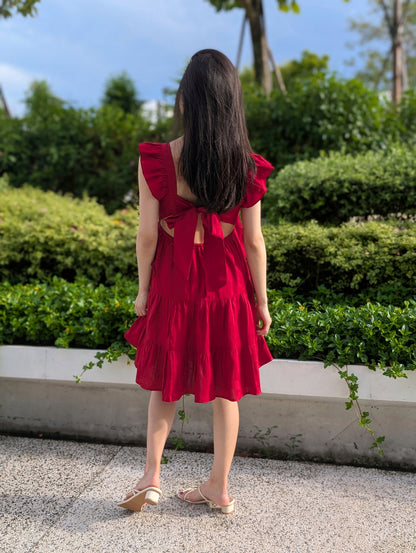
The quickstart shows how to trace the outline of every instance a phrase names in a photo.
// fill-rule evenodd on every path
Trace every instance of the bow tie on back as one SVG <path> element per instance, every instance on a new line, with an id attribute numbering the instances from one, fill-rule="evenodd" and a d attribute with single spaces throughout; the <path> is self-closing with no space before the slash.
<path id="1" fill-rule="evenodd" d="M 219 218 L 216 213 L 208 213 L 204 207 L 199 207 L 193 206 L 165 219 L 169 228 L 174 228 L 174 256 L 175 274 L 173 277 L 176 285 L 181 286 L 181 279 L 189 279 L 194 243 L 194 237 L 197 226 L 199 213 L 200 214 L 204 230 L 204 258 L 206 269 L 206 280 L 207 290 L 214 291 L 226 284 L 226 270 L 224 240 L 223 232 Z"/>

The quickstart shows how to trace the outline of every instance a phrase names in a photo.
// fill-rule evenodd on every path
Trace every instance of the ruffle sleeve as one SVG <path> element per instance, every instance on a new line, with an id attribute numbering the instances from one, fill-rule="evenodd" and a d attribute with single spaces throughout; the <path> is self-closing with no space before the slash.
<path id="1" fill-rule="evenodd" d="M 160 200 L 167 194 L 168 186 L 164 144 L 158 143 L 152 143 L 140 143 L 138 147 L 140 155 L 142 170 L 147 183 L 152 194 L 156 199 Z"/>
<path id="2" fill-rule="evenodd" d="M 252 153 L 252 156 L 255 162 L 257 169 L 254 179 L 250 179 L 247 185 L 245 197 L 240 207 L 246 208 L 251 207 L 261 200 L 267 191 L 266 180 L 272 172 L 274 168 L 265 158 L 258 154 Z"/>

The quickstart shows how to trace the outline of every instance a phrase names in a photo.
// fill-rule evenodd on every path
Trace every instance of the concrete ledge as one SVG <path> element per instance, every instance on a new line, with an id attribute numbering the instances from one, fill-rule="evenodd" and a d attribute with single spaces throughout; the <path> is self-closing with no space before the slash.
<path id="1" fill-rule="evenodd" d="M 239 439 L 239 449 L 262 447 L 278 456 L 385 467 L 416 469 L 416 373 L 408 372 L 408 378 L 394 380 L 382 375 L 381 371 L 370 371 L 366 366 L 350 366 L 349 370 L 358 376 L 361 409 L 371 412 L 372 427 L 377 435 L 385 435 L 384 456 L 371 449 L 372 438 L 367 431 L 359 426 L 353 410 L 344 410 L 348 389 L 333 366 L 323 369 L 323 363 L 276 359 L 261 368 L 262 396 L 245 396 L 240 403 L 241 421 Z M 76 384 L 74 375 L 80 374 L 83 365 L 94 359 L 95 351 L 91 350 L 20 346 L 0 346 L 0 432 L 32 434 L 41 433 L 48 435 L 124 443 L 143 444 L 145 440 L 148 392 L 140 389 L 135 383 L 135 366 L 126 357 L 85 373 L 80 384 Z M 190 422 L 184 426 L 184 442 L 191 447 L 208 447 L 212 442 L 211 410 L 208 404 L 194 404 L 191 396 L 184 399 Z M 173 432 L 180 433 L 180 424 L 176 421 Z"/>

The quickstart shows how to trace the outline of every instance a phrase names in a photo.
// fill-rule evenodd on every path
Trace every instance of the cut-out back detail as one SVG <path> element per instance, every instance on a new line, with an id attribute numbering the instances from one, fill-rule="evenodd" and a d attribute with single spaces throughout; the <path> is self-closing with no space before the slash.
<path id="1" fill-rule="evenodd" d="M 194 236 L 194 244 L 204 244 L 204 230 L 201 218 L 201 214 L 198 214 L 198 219 L 196 228 Z M 223 233 L 223 237 L 225 238 L 231 234 L 234 231 L 235 225 L 227 222 L 220 221 L 221 226 Z M 174 236 L 174 228 L 169 228 L 166 220 L 169 216 L 160 220 L 160 225 L 163 230 L 164 231 L 173 238 Z"/>

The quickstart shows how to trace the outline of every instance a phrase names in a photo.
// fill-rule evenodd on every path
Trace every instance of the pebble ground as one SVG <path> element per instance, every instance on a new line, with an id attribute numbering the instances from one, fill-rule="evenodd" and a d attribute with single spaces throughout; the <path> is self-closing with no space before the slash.
<path id="1" fill-rule="evenodd" d="M 213 455 L 206 453 L 166 451 L 171 459 L 162 469 L 162 496 L 157 507 L 146 506 L 142 513 L 135 513 L 119 508 L 116 504 L 139 477 L 145 458 L 145 449 L 138 447 L 4 436 L 0 436 L 1 483 L 0 512 L 0 553 L 126 553 L 130 552 L 181 553 L 416 553 L 416 473 L 400 472 L 345 466 L 237 457 L 233 461 L 230 477 L 230 493 L 237 501 L 234 515 L 224 515 L 209 509 L 206 505 L 190 506 L 176 498 L 176 492 L 202 482 L 209 472 Z"/>

